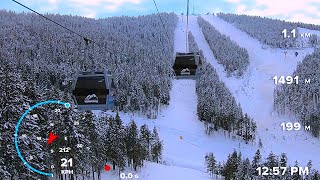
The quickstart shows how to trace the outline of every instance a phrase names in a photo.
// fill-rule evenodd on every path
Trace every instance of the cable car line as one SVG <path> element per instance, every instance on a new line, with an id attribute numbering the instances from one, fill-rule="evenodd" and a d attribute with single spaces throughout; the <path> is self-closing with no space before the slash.
<path id="1" fill-rule="evenodd" d="M 65 26 L 49 18 L 38 12 L 23 4 L 15 0 L 12 0 L 12 1 L 25 8 L 33 12 L 49 21 L 71 32 L 82 38 L 85 42 L 87 46 L 90 43 L 96 44 L 97 45 L 105 50 L 107 50 L 110 55 L 114 55 L 114 56 L 118 57 L 118 56 L 111 52 L 110 52 L 103 46 L 91 39 L 80 34 L 81 33 L 76 32 Z M 164 24 L 160 15 L 159 16 L 164 28 Z M 130 59 L 128 58 L 122 54 L 121 55 L 122 57 L 126 59 Z M 169 42 L 171 42 L 169 37 L 167 31 L 166 32 L 167 36 L 169 40 Z M 159 13 L 158 9 L 157 7 L 157 10 Z"/>
<path id="2" fill-rule="evenodd" d="M 159 17 L 162 24 L 163 28 L 164 29 L 169 42 L 171 43 L 171 41 L 166 28 L 165 27 L 164 23 L 160 14 L 157 4 L 155 0 L 153 0 L 155 6 L 157 11 L 157 13 Z"/>
<path id="3" fill-rule="evenodd" d="M 186 53 L 188 53 L 188 35 L 189 31 L 188 33 L 189 19 L 189 0 L 187 0 L 187 17 L 186 32 Z"/>
<path id="4" fill-rule="evenodd" d="M 19 2 L 15 0 L 11 0 L 14 2 L 27 9 L 33 12 L 49 21 L 69 31 L 81 37 L 87 42 L 91 42 L 95 43 L 94 41 L 74 31 L 70 29 L 65 26 L 60 24 L 61 23 L 56 22 L 53 20 L 34 10 Z"/>
<path id="5" fill-rule="evenodd" d="M 95 44 L 100 48 L 102 48 L 107 51 L 110 55 L 114 55 L 116 57 L 118 56 L 111 52 L 110 52 L 103 46 L 91 39 L 82 35 L 79 33 L 61 24 L 51 19 L 27 6 L 15 0 L 12 0 L 12 1 L 25 8 L 33 12 L 47 20 L 67 30 L 72 33 L 73 33 L 82 38 L 85 42 L 86 46 L 88 46 L 90 42 L 91 43 Z M 129 59 L 122 54 L 121 56 L 125 59 Z M 87 50 L 87 47 L 86 48 Z"/>

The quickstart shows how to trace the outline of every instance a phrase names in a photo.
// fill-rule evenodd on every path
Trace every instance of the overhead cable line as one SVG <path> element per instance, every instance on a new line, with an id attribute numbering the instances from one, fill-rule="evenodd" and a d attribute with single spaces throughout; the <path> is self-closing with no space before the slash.
<path id="1" fill-rule="evenodd" d="M 165 27 L 164 23 L 160 14 L 157 4 L 155 0 L 153 0 L 155 6 L 157 11 L 157 13 L 159 17 L 161 22 L 164 29 L 169 42 L 171 43 L 171 41 L 168 33 L 166 28 Z"/>
<path id="2" fill-rule="evenodd" d="M 19 2 L 15 0 L 12 0 L 12 1 L 29 10 L 33 12 L 47 20 L 59 26 L 64 29 L 68 30 L 70 32 L 75 34 L 80 37 L 85 41 L 87 46 L 88 46 L 89 42 L 90 43 L 96 44 L 99 47 L 105 49 L 111 55 L 118 57 L 118 56 L 108 50 L 103 46 L 100 45 L 100 44 L 89 38 L 84 36 L 77 32 L 51 19 L 36 11 Z M 120 56 L 125 59 L 129 59 L 129 58 L 122 54 Z"/>
<path id="3" fill-rule="evenodd" d="M 87 43 L 92 42 L 96 44 L 98 44 L 94 42 L 94 41 L 82 35 L 77 32 L 76 32 L 61 24 L 47 17 L 40 13 L 39 13 L 36 11 L 17 1 L 15 0 L 11 0 L 14 2 L 27 9 L 33 12 L 49 21 L 69 31 L 79 36 L 80 37 L 82 37 L 86 42 Z"/>
<path id="4" fill-rule="evenodd" d="M 36 11 L 21 3 L 15 0 L 12 0 L 12 1 L 29 10 L 44 18 L 49 21 L 69 31 L 84 39 L 87 45 L 90 41 L 91 42 L 98 45 L 100 47 L 101 47 L 100 45 L 91 39 L 82 35 L 79 33 L 75 31 L 74 31 L 67 27 L 51 19 Z M 167 38 L 168 38 L 169 42 L 171 42 L 166 28 L 165 27 L 164 23 L 161 16 L 157 5 L 155 1 L 156 0 L 153 0 L 155 6 L 159 17 L 166 34 Z"/>
<path id="5" fill-rule="evenodd" d="M 188 53 L 188 37 L 189 29 L 188 31 L 189 21 L 189 0 L 187 0 L 187 18 L 186 33 L 186 53 Z"/>

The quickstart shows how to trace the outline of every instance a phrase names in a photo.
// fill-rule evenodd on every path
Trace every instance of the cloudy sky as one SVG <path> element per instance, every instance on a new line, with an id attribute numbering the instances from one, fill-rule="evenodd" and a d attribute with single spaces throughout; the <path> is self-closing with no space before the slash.
<path id="1" fill-rule="evenodd" d="M 320 0 L 190 0 L 190 10 L 192 13 L 194 7 L 195 13 L 220 12 L 227 12 L 240 14 L 257 15 L 293 21 L 298 21 L 320 25 Z M 132 16 L 148 14 L 157 12 L 152 0 L 16 0 L 42 13 L 50 13 L 69 14 L 89 17 L 94 18 L 101 18 L 113 16 L 129 15 Z M 161 12 L 175 12 L 179 14 L 186 11 L 186 0 L 156 0 L 158 7 Z M 0 9 L 5 9 L 19 12 L 23 11 L 27 11 L 10 0 L 0 0 Z"/>

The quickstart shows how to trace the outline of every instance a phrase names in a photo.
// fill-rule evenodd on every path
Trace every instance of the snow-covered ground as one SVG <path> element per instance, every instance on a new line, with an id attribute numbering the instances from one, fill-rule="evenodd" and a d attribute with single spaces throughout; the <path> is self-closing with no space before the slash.
<path id="1" fill-rule="evenodd" d="M 296 67 L 297 62 L 301 61 L 306 54 L 312 52 L 313 49 L 295 50 L 299 52 L 298 58 L 294 56 L 295 51 L 287 51 L 287 57 L 284 56 L 283 50 L 262 49 L 261 44 L 256 40 L 229 24 L 216 17 L 208 16 L 202 16 L 213 25 L 221 32 L 229 36 L 241 46 L 246 48 L 249 52 L 250 58 L 250 66 L 243 78 L 239 79 L 232 77 L 227 77 L 222 66 L 218 64 L 205 40 L 200 28 L 197 23 L 197 17 L 190 17 L 189 26 L 190 30 L 194 35 L 200 49 L 202 49 L 206 58 L 216 69 L 220 77 L 225 83 L 242 107 L 242 109 L 257 121 L 258 129 L 258 137 L 262 139 L 264 148 L 262 150 L 264 159 L 271 151 L 277 154 L 283 152 L 287 153 L 289 159 L 289 163 L 293 164 L 297 159 L 301 166 L 305 166 L 308 160 L 313 159 L 313 166 L 320 169 L 320 160 L 314 158 L 319 156 L 320 146 L 319 139 L 312 138 L 309 134 L 302 132 L 282 132 L 280 125 L 281 121 L 294 122 L 294 119 L 280 118 L 272 114 L 273 90 L 275 86 L 272 79 L 273 76 L 290 75 Z M 187 179 L 194 180 L 210 180 L 209 175 L 205 172 L 204 159 L 205 154 L 212 151 L 218 161 L 225 161 L 227 157 L 234 149 L 242 152 L 242 156 L 252 158 L 258 147 L 251 144 L 247 145 L 243 142 L 238 140 L 234 140 L 224 136 L 223 133 L 216 133 L 210 136 L 204 134 L 204 127 L 197 117 L 197 99 L 194 80 L 173 80 L 170 104 L 162 109 L 157 119 L 151 120 L 138 115 L 120 113 L 121 118 L 127 123 L 133 118 L 139 126 L 146 124 L 151 128 L 155 127 L 158 129 L 159 135 L 164 144 L 163 158 L 164 164 L 147 163 L 143 169 L 136 173 L 139 177 L 138 180 L 183 180 Z M 182 20 L 180 17 L 175 33 L 175 52 L 185 52 L 185 44 L 186 40 L 185 27 L 186 19 Z M 118 179 L 118 174 L 110 172 L 105 172 L 102 179 Z M 125 173 L 134 172 L 127 169 Z"/>
<path id="2" fill-rule="evenodd" d="M 143 180 L 213 180 L 209 178 L 208 179 L 208 175 L 200 171 L 195 170 L 181 167 L 177 166 L 168 166 L 160 164 L 148 162 L 144 166 L 143 170 L 136 172 L 128 170 L 122 173 L 127 177 L 122 179 Z M 116 179 L 122 180 L 120 179 L 117 173 L 119 172 L 110 172 L 102 174 L 101 179 L 104 180 L 118 180 Z M 132 173 L 133 177 L 134 178 L 128 178 L 130 177 L 129 173 Z"/>

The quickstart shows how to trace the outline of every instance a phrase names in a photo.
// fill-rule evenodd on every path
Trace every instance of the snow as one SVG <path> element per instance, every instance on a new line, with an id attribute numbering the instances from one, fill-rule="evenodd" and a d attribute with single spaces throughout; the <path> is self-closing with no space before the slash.
<path id="1" fill-rule="evenodd" d="M 135 172 L 128 170 L 127 170 L 123 173 L 128 177 L 129 173 L 132 173 L 134 178 L 131 179 L 148 180 L 173 180 L 171 179 L 180 180 L 184 180 L 188 179 L 197 180 L 213 180 L 209 178 L 206 176 L 208 175 L 203 173 L 196 170 L 189 169 L 175 166 L 167 166 L 160 164 L 149 162 L 147 162 L 144 167 L 142 171 Z M 118 177 L 118 176 L 116 172 L 109 172 L 111 173 L 106 173 L 102 174 L 101 179 L 105 180 L 109 180 L 121 179 L 116 177 Z"/>
<path id="2" fill-rule="evenodd" d="M 228 23 L 216 17 L 210 16 L 203 16 L 204 19 L 208 21 L 220 31 L 229 36 L 242 47 L 244 47 L 248 50 L 250 57 L 250 66 L 243 78 L 239 79 L 232 77 L 227 77 L 222 66 L 218 64 L 205 40 L 200 28 L 197 23 L 197 17 L 191 16 L 189 19 L 189 29 L 193 34 L 200 49 L 202 49 L 207 60 L 214 66 L 222 81 L 224 81 L 236 99 L 241 105 L 244 111 L 256 120 L 258 127 L 258 136 L 262 139 L 263 145 L 262 154 L 264 158 L 272 151 L 278 155 L 283 152 L 286 152 L 292 166 L 296 159 L 301 166 L 305 166 L 310 159 L 313 159 L 313 164 L 315 168 L 320 168 L 320 161 L 314 158 L 319 155 L 320 147 L 319 139 L 312 138 L 309 134 L 302 132 L 283 132 L 279 124 L 284 121 L 289 122 L 294 122 L 294 119 L 289 119 L 286 117 L 278 117 L 272 113 L 274 83 L 272 79 L 273 76 L 290 75 L 294 70 L 298 62 L 302 60 L 305 55 L 312 52 L 312 49 L 294 50 L 287 50 L 287 58 L 284 57 L 284 51 L 279 49 L 262 49 L 261 44 L 257 41 Z M 173 86 L 171 92 L 171 96 L 170 105 L 163 107 L 157 119 L 148 119 L 138 114 L 126 113 L 119 113 L 122 119 L 126 124 L 133 118 L 139 126 L 147 124 L 151 130 L 154 126 L 158 129 L 159 135 L 164 144 L 163 157 L 163 164 L 159 164 L 147 162 L 141 171 L 135 173 L 139 176 L 138 180 L 158 180 L 169 179 L 182 180 L 186 179 L 199 180 L 210 180 L 209 175 L 205 172 L 204 159 L 205 154 L 212 151 L 218 161 L 225 161 L 227 157 L 234 149 L 242 152 L 242 156 L 252 158 L 255 152 L 258 148 L 256 144 L 251 144 L 247 145 L 242 141 L 233 139 L 223 135 L 221 132 L 215 132 L 212 136 L 205 135 L 203 123 L 198 120 L 197 115 L 197 99 L 194 80 L 173 80 Z M 185 33 L 186 21 L 180 18 L 175 33 L 175 52 L 185 52 L 185 46 L 186 38 Z M 102 179 L 115 179 L 119 176 L 114 172 L 105 172 Z M 299 53 L 298 57 L 294 56 L 295 50 Z M 134 171 L 126 170 L 127 173 Z"/>
<path id="3" fill-rule="evenodd" d="M 175 52 L 186 52 L 186 18 L 184 15 L 183 17 L 179 17 L 179 22 L 178 20 L 177 26 L 175 31 L 174 44 Z"/>
<path id="4" fill-rule="evenodd" d="M 164 166 L 159 164 L 153 163 L 148 163 L 145 168 L 145 171 L 139 176 L 143 179 L 162 180 L 167 180 L 171 179 L 184 180 L 188 179 L 197 180 L 195 179 L 204 180 L 209 180 L 207 174 L 205 174 L 196 170 L 189 169 L 181 167 L 173 166 Z"/>

